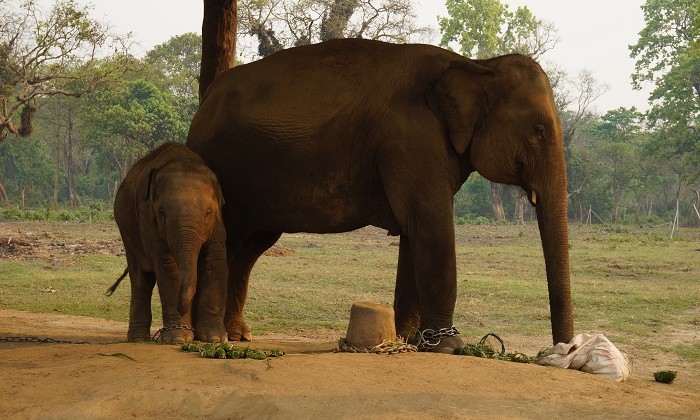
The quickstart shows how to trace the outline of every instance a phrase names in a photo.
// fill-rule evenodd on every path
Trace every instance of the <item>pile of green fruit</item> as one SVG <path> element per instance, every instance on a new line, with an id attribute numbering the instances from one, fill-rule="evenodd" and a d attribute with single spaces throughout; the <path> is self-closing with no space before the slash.
<path id="1" fill-rule="evenodd" d="M 263 360 L 272 357 L 278 357 L 284 355 L 284 351 L 277 349 L 268 350 L 264 349 L 253 349 L 249 347 L 240 347 L 236 346 L 231 343 L 202 343 L 196 342 L 186 343 L 181 346 L 181 350 L 189 352 L 199 352 L 201 356 L 205 358 L 234 359 L 242 359 L 247 358 L 259 360 Z"/>

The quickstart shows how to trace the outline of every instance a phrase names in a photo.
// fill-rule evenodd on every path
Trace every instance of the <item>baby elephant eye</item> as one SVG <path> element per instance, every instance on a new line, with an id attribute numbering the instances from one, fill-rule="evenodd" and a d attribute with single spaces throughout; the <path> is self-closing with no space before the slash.
<path id="1" fill-rule="evenodd" d="M 545 139 L 545 129 L 544 125 L 538 124 L 536 124 L 534 128 L 536 136 L 541 140 L 544 141 Z"/>
<path id="2" fill-rule="evenodd" d="M 210 208 L 208 208 L 206 209 L 204 214 L 205 218 L 209 218 L 210 217 L 212 213 L 212 209 Z"/>

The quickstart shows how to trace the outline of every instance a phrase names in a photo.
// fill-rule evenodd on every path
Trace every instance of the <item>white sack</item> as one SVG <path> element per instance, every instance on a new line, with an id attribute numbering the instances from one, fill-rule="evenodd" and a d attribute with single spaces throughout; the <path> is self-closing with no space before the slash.
<path id="1" fill-rule="evenodd" d="M 625 355 L 621 352 L 602 334 L 579 334 L 568 343 L 559 343 L 545 352 L 544 355 L 533 362 L 540 365 L 574 369 L 605 376 L 616 381 L 625 381 L 630 375 L 630 365 Z"/>

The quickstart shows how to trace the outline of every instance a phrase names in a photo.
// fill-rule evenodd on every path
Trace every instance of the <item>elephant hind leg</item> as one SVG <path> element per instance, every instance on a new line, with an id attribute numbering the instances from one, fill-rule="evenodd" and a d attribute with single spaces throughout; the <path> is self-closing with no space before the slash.
<path id="1" fill-rule="evenodd" d="M 131 282 L 131 294 L 129 324 L 127 339 L 132 342 L 151 341 L 150 329 L 152 320 L 151 305 L 152 292 L 156 282 L 154 273 L 147 273 L 137 269 L 128 268 Z"/>
<path id="2" fill-rule="evenodd" d="M 282 233 L 276 232 L 258 231 L 247 238 L 237 250 L 229 254 L 228 265 L 229 269 L 228 278 L 227 304 L 224 322 L 228 335 L 228 339 L 232 341 L 252 341 L 251 329 L 246 323 L 243 316 L 243 308 L 246 302 L 250 274 L 254 265 L 260 256 L 278 240 Z"/>

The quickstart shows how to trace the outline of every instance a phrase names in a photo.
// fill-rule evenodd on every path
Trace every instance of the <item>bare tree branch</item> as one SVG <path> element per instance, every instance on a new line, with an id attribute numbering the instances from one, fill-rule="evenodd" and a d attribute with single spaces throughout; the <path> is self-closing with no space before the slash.
<path id="1" fill-rule="evenodd" d="M 430 28 L 418 27 L 411 0 L 242 0 L 240 10 L 242 11 L 239 26 L 240 39 L 254 35 L 257 41 L 258 56 L 271 50 L 270 46 L 278 42 L 281 48 L 285 48 L 313 43 L 335 38 L 356 38 L 375 39 L 396 42 L 407 42 L 416 37 L 421 37 L 430 33 Z M 275 41 L 270 38 L 269 34 L 274 34 Z"/>
<path id="2" fill-rule="evenodd" d="M 126 58 L 129 44 L 129 39 L 110 34 L 107 26 L 89 17 L 90 6 L 80 6 L 73 0 L 58 0 L 47 13 L 38 7 L 35 0 L 7 0 L 0 2 L 0 101 L 2 105 L 0 120 L 0 141 L 6 138 L 8 132 L 24 137 L 31 134 L 31 119 L 38 107 L 36 101 L 53 95 L 79 96 L 92 90 L 113 72 L 98 66 L 100 52 L 104 46 Z M 20 126 L 13 123 L 13 117 L 22 109 Z"/>

